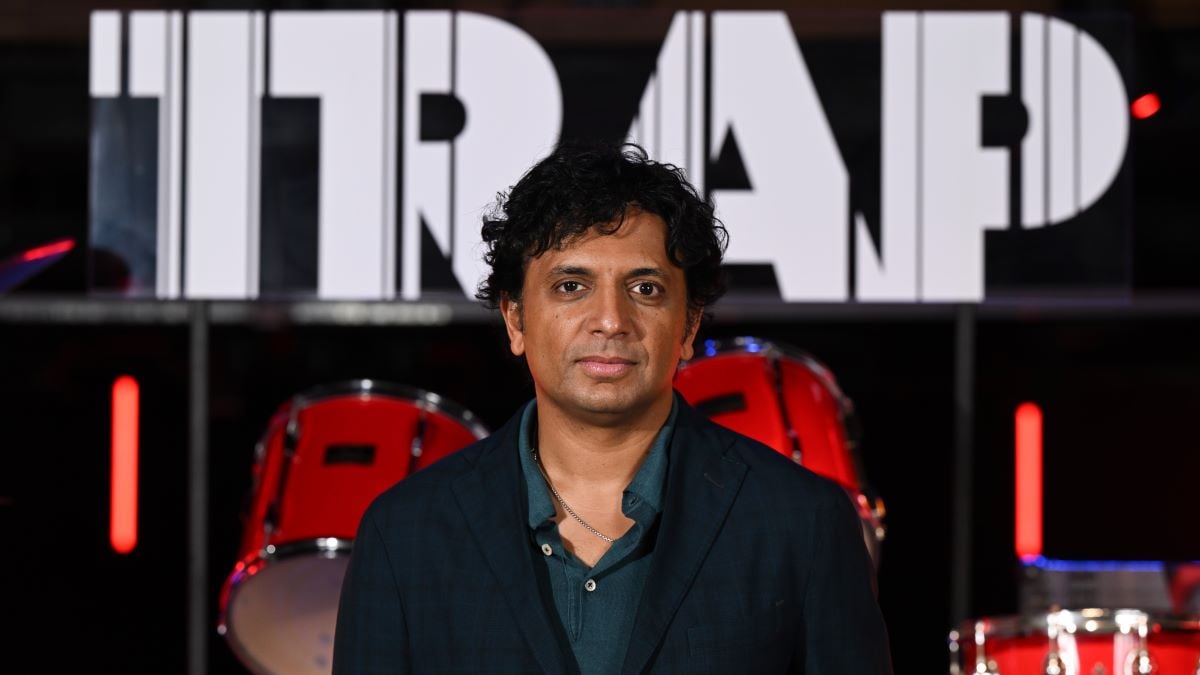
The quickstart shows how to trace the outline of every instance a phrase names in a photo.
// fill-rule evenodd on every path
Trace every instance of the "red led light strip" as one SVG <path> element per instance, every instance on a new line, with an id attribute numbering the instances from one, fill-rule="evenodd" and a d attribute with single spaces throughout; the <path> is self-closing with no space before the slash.
<path id="1" fill-rule="evenodd" d="M 1161 99 L 1154 93 L 1148 93 L 1136 99 L 1131 105 L 1131 112 L 1134 117 L 1138 119 L 1146 119 L 1156 114 L 1161 108 Z"/>
<path id="2" fill-rule="evenodd" d="M 138 475 L 138 441 L 139 385 L 133 377 L 125 375 L 118 378 L 113 384 L 112 395 L 111 499 L 110 504 L 110 542 L 113 549 L 120 554 L 129 554 L 137 545 Z"/>
<path id="3" fill-rule="evenodd" d="M 57 242 L 31 249 L 20 255 L 19 260 L 22 262 L 31 262 L 55 255 L 62 254 L 71 251 L 75 245 L 73 240 L 69 239 L 65 239 Z"/>
<path id="4" fill-rule="evenodd" d="M 1042 556 L 1043 548 L 1043 436 L 1042 432 L 1043 420 L 1042 411 L 1036 404 L 1027 402 L 1018 406 L 1015 416 L 1015 551 L 1021 560 L 1028 563 Z"/>

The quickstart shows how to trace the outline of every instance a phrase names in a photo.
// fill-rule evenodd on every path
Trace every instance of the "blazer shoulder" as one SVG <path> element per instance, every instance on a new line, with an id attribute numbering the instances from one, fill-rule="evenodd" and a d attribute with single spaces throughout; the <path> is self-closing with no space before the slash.
<path id="1" fill-rule="evenodd" d="M 449 498 L 452 485 L 460 477 L 473 469 L 483 454 L 492 450 L 497 444 L 497 435 L 492 435 L 471 444 L 403 478 L 380 494 L 371 502 L 364 517 L 379 522 L 395 523 L 409 520 L 415 514 L 425 512 L 430 506 L 438 504 Z"/>

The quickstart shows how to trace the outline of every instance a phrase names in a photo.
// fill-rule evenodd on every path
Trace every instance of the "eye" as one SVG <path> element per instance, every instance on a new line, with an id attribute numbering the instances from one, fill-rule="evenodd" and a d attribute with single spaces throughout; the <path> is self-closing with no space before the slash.
<path id="1" fill-rule="evenodd" d="M 560 283 L 557 287 L 559 291 L 570 294 L 581 290 L 581 285 L 578 281 L 568 280 Z"/>
<path id="2" fill-rule="evenodd" d="M 640 295 L 649 297 L 657 295 L 661 293 L 661 288 L 655 283 L 645 281 L 636 284 L 634 291 Z"/>

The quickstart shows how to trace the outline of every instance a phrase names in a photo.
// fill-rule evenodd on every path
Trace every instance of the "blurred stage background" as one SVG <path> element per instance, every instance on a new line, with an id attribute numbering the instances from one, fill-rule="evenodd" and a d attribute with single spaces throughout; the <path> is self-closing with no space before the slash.
<path id="1" fill-rule="evenodd" d="M 0 643 L 22 671 L 245 672 L 215 628 L 219 590 L 237 557 L 255 444 L 277 406 L 312 385 L 363 377 L 428 389 L 459 403 L 495 429 L 533 392 L 523 368 L 508 352 L 499 321 L 463 296 L 444 238 L 477 222 L 421 223 L 419 300 L 318 297 L 319 108 L 313 98 L 265 98 L 261 110 L 261 197 L 250 223 L 262 227 L 256 287 L 235 297 L 167 286 L 137 270 L 155 255 L 158 115 L 127 96 L 97 97 L 88 52 L 95 10 L 274 11 L 360 9 L 397 11 L 401 28 L 411 8 L 452 9 L 447 4 L 147 2 L 106 5 L 72 0 L 52 4 L 5 2 L 0 17 L 0 259 L 25 256 L 0 299 L 0 406 L 6 439 L 0 446 L 0 534 L 9 542 L 0 589 L 9 616 Z M 865 300 L 859 231 L 881 238 L 882 20 L 884 10 L 975 10 L 971 3 L 888 5 L 860 1 L 835 10 L 808 3 L 767 3 L 759 8 L 785 10 L 848 177 L 849 213 L 863 213 L 865 230 L 840 220 L 843 298 L 783 300 L 778 281 L 790 249 L 782 242 L 778 261 L 753 262 L 753 251 L 731 267 L 733 290 L 701 331 L 701 340 L 752 334 L 803 348 L 827 363 L 858 410 L 864 434 L 860 451 L 868 480 L 888 505 L 879 586 L 897 673 L 945 672 L 947 630 L 966 618 L 1017 613 L 1024 574 L 1014 546 L 1014 414 L 1023 402 L 1040 406 L 1044 428 L 1044 558 L 1071 561 L 1179 561 L 1200 559 L 1196 488 L 1200 459 L 1193 421 L 1200 406 L 1200 227 L 1200 97 L 1200 5 L 1164 2 L 1005 3 L 1016 71 L 1021 12 L 1053 16 L 1093 32 L 1121 74 L 1128 114 L 1128 136 L 1110 187 L 1080 211 L 1042 229 L 1022 228 L 1019 179 L 1003 202 L 1008 224 L 988 223 L 981 296 L 936 300 L 917 291 L 899 303 Z M 511 2 L 462 7 L 512 23 L 538 42 L 553 64 L 562 95 L 561 137 L 622 139 L 645 117 L 644 97 L 677 9 L 699 10 L 699 26 L 730 4 Z M 117 553 L 110 542 L 110 444 L 113 382 L 123 374 L 136 378 L 141 393 L 137 539 L 132 552 Z M 766 157 L 745 139 L 767 121 L 748 118 L 699 137 L 708 192 L 753 194 L 764 162 L 782 172 L 806 159 Z M 1029 120 L 1012 95 L 984 108 L 980 142 L 1018 160 Z M 431 99 L 420 104 L 422 143 L 450 139 L 462 128 L 462 110 Z M 406 217 L 404 146 L 399 140 L 394 211 L 384 218 L 399 231 Z M 399 235 L 384 291 L 399 295 L 405 258 Z M 122 238 L 149 243 L 150 255 L 98 249 Z M 123 210 L 143 230 L 124 234 L 102 216 Z M 719 93 L 690 113 L 711 131 Z M 798 198 L 781 202 L 780 228 L 807 206 Z M 701 69 L 684 78 L 711 88 L 712 72 Z M 130 154 L 102 163 L 105 142 Z M 221 273 L 220 251 L 197 263 Z M 734 241 L 744 223 L 722 212 Z M 106 203 L 119 188 L 126 203 Z"/>

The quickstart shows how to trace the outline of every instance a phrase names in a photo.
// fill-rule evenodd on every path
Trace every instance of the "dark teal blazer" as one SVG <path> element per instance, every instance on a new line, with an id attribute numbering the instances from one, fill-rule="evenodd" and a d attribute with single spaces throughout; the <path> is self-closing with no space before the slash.
<path id="1" fill-rule="evenodd" d="M 767 447 L 715 424 L 679 399 L 680 410 L 670 448 L 666 495 L 652 562 L 624 662 L 623 673 L 805 673 L 809 675 L 881 675 L 892 673 L 886 631 L 873 590 L 873 573 L 856 513 L 844 490 Z M 517 453 L 519 414 L 494 434 L 403 480 L 374 500 L 361 522 L 343 587 L 336 631 L 333 672 L 341 675 L 387 673 L 569 673 L 577 670 L 526 522 L 526 493 Z"/>

